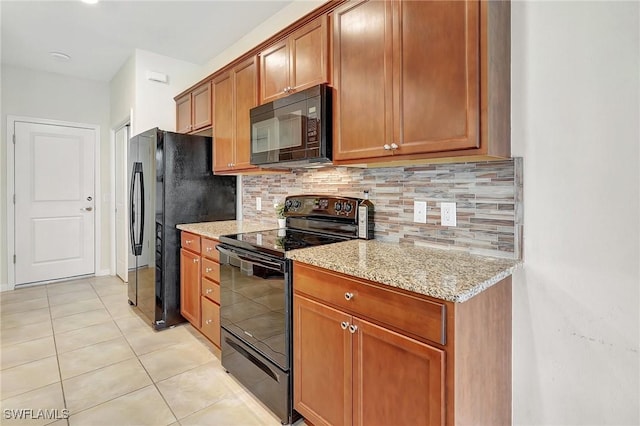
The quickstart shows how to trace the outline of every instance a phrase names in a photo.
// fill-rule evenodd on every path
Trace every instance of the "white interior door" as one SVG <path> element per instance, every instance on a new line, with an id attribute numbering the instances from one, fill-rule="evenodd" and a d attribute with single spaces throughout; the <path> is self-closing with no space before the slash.
<path id="1" fill-rule="evenodd" d="M 116 187 L 115 191 L 116 225 L 116 273 L 124 282 L 128 282 L 128 267 L 135 264 L 135 260 L 129 248 L 129 225 L 127 220 L 129 216 L 128 207 L 128 184 L 127 155 L 129 139 L 129 126 L 127 125 L 119 129 L 115 134 L 115 181 Z"/>
<path id="2" fill-rule="evenodd" d="M 95 131 L 91 129 L 25 122 L 15 122 L 15 281 L 16 285 L 95 273 L 95 206 L 94 157 Z"/>

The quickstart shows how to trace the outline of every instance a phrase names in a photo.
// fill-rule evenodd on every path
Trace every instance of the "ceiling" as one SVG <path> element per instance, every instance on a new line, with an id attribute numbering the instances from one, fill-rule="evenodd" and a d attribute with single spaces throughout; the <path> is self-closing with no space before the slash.
<path id="1" fill-rule="evenodd" d="M 58 73 L 76 77 L 108 82 L 137 48 L 197 64 L 203 65 L 230 46 L 255 27 L 293 1 L 289 0 L 235 1 L 207 0 L 196 1 L 102 0 L 93 6 L 79 1 L 62 1 L 0 0 L 1 30 L 1 59 L 4 64 Z M 51 51 L 64 53 L 72 57 L 68 61 L 52 58 Z"/>

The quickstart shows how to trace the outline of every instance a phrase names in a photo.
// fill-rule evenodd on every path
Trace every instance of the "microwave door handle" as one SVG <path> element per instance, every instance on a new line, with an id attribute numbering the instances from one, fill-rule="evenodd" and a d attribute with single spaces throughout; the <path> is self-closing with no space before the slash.
<path id="1" fill-rule="evenodd" d="M 282 272 L 284 269 L 282 264 L 275 262 L 270 262 L 266 260 L 240 253 L 234 250 L 228 248 L 224 248 L 219 245 L 215 247 L 219 252 L 226 255 L 230 257 L 234 257 L 243 261 L 248 262 L 253 264 Z"/>

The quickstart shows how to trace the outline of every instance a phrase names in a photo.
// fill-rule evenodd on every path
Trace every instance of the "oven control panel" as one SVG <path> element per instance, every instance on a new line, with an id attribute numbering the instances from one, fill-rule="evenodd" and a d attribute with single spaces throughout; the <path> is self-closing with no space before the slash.
<path id="1" fill-rule="evenodd" d="M 285 205 L 285 215 L 290 216 L 322 216 L 346 218 L 355 220 L 357 216 L 359 200 L 354 198 L 321 196 L 292 196 L 286 198 Z"/>

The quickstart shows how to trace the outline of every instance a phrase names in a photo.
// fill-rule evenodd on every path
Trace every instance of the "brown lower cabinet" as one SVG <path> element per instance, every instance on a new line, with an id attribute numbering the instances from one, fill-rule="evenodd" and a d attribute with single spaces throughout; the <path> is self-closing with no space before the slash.
<path id="1" fill-rule="evenodd" d="M 215 247 L 218 241 L 182 231 L 182 237 L 180 286 L 181 284 L 181 314 L 197 329 L 220 349 L 220 269 L 218 253 Z"/>
<path id="2" fill-rule="evenodd" d="M 300 263 L 294 262 L 294 408 L 314 425 L 380 425 L 403 424 L 436 425 L 475 424 L 507 425 L 511 422 L 511 279 L 506 279 L 466 302 L 456 304 L 429 298 Z M 425 324 L 425 330 L 417 328 L 417 318 Z"/>

